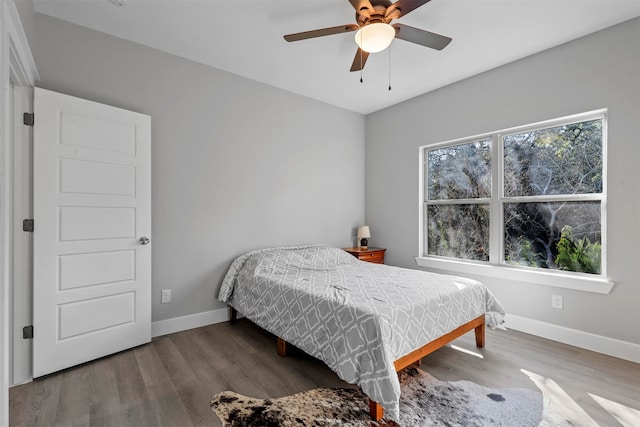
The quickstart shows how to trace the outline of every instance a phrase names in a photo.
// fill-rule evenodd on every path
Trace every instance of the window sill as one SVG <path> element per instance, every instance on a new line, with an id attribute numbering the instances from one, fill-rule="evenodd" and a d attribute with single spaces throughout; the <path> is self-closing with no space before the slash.
<path id="1" fill-rule="evenodd" d="M 508 266 L 460 261 L 451 259 L 424 257 L 415 257 L 416 262 L 419 266 L 437 270 L 446 274 L 470 274 L 493 278 L 497 278 L 523 282 L 538 285 L 557 287 L 602 294 L 609 294 L 614 286 L 613 282 L 603 277 L 584 274 L 564 274 L 560 272 L 536 271 L 529 269 L 521 269 Z"/>

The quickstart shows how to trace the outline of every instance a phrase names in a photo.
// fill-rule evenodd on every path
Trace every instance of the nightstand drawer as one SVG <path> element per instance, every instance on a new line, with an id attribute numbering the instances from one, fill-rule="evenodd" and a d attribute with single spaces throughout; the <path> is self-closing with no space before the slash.
<path id="1" fill-rule="evenodd" d="M 360 248 L 344 248 L 344 250 L 360 260 L 368 262 L 375 263 L 384 264 L 384 258 L 386 249 L 382 248 L 376 248 L 370 247 L 366 249 Z"/>
<path id="2" fill-rule="evenodd" d="M 383 264 L 384 262 L 384 252 L 382 251 L 378 251 L 374 252 L 362 253 L 358 254 L 357 258 L 361 260 L 370 262 Z"/>

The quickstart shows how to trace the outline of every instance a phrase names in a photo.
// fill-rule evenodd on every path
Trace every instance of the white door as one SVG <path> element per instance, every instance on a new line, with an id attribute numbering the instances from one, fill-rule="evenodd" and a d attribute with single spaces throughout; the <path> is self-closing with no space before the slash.
<path id="1" fill-rule="evenodd" d="M 151 338 L 151 248 L 149 243 L 151 228 L 151 162 L 150 117 L 145 115 L 37 88 L 34 94 L 35 123 L 34 128 L 34 308 L 33 375 L 37 377 L 148 342 Z"/>

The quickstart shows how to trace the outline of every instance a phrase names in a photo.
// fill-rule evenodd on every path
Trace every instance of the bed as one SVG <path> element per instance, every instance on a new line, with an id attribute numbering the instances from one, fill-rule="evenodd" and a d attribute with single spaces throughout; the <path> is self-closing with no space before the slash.
<path id="1" fill-rule="evenodd" d="M 326 363 L 342 379 L 358 386 L 369 396 L 371 416 L 378 421 L 385 412 L 388 419 L 399 420 L 400 386 L 396 372 L 468 331 L 475 330 L 477 346 L 484 346 L 484 326 L 499 327 L 504 321 L 504 309 L 489 290 L 480 282 L 469 279 L 360 261 L 340 249 L 323 245 L 260 249 L 235 258 L 225 276 L 217 298 L 278 338 L 278 351 L 282 355 L 288 342 Z"/>

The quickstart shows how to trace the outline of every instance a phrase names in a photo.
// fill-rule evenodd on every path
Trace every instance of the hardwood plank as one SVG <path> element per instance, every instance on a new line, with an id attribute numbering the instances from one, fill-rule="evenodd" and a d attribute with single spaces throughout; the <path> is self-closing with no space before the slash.
<path id="1" fill-rule="evenodd" d="M 28 388 L 25 394 L 27 398 L 22 407 L 25 412 L 22 416 L 18 415 L 16 418 L 22 420 L 20 425 L 31 426 L 50 426 L 51 420 L 55 420 L 59 405 L 60 391 L 63 381 L 62 375 L 51 375 L 46 377 L 38 379 L 30 383 L 17 387 Z M 12 392 L 16 387 L 10 389 L 10 425 L 14 425 L 11 419 L 17 416 L 14 413 L 16 406 L 12 402 Z"/>
<path id="2" fill-rule="evenodd" d="M 149 398 L 141 372 L 134 351 L 126 351 L 113 356 L 112 361 L 112 366 L 120 403 L 123 404 L 131 404 L 132 402 L 147 401 Z"/>
<path id="3" fill-rule="evenodd" d="M 174 335 L 180 335 L 183 339 L 183 341 L 187 340 L 191 341 L 196 350 L 205 361 L 210 368 L 210 371 L 225 370 L 234 360 L 221 353 L 220 348 L 223 344 L 215 341 L 208 332 L 207 328 L 198 328 L 188 331 L 183 332 Z M 191 332 L 188 337 L 185 336 L 187 332 Z"/>
<path id="4" fill-rule="evenodd" d="M 255 374 L 254 381 L 258 383 L 263 390 L 267 393 L 268 397 L 275 398 L 295 393 L 301 390 L 313 389 L 315 385 L 306 379 L 296 375 L 294 376 L 290 375 L 297 365 L 296 360 L 284 360 L 271 353 L 264 354 L 256 354 L 252 359 L 252 366 L 246 370 Z M 278 357 L 280 361 L 280 364 L 273 358 Z"/>
<path id="5" fill-rule="evenodd" d="M 234 325 L 227 322 L 157 338 L 149 344 L 64 371 L 10 389 L 10 426 L 166 426 L 222 425 L 209 408 L 210 398 L 219 391 L 230 390 L 255 397 L 269 398 L 282 396 L 318 387 L 354 387 L 341 380 L 322 362 L 288 344 L 287 358 L 280 358 L 274 348 L 277 338 L 245 319 L 238 319 Z M 496 331 L 486 330 L 486 348 L 476 348 L 475 333 L 468 333 L 423 358 L 421 368 L 439 379 L 449 381 L 468 380 L 491 387 L 521 387 L 538 389 L 522 370 L 533 372 L 554 383 L 593 420 L 601 425 L 617 425 L 617 421 L 591 397 L 590 393 L 635 409 L 640 409 L 637 398 L 640 394 L 640 364 L 622 360 L 514 331 Z M 80 393 L 87 396 L 73 396 L 74 387 Z"/>
<path id="6" fill-rule="evenodd" d="M 155 419 L 152 405 L 134 351 L 126 351 L 113 356 L 111 361 L 118 392 L 117 397 L 98 402 L 91 407 L 90 414 L 90 425 L 102 426 L 106 425 L 115 426 L 137 426 L 144 425 Z"/>
<path id="7" fill-rule="evenodd" d="M 243 365 L 232 365 L 227 370 L 220 372 L 222 379 L 229 385 L 229 389 L 248 396 L 259 398 L 269 398 L 273 397 L 270 393 L 265 390 L 265 385 L 255 376 L 260 376 L 260 373 L 256 367 L 249 368 Z"/>
<path id="8" fill-rule="evenodd" d="M 32 389 L 25 386 L 17 386 L 9 389 L 9 423 L 13 426 L 20 426 L 20 427 L 28 425 L 26 417 L 28 417 L 30 413 L 31 403 Z"/>
<path id="9" fill-rule="evenodd" d="M 156 424 L 163 426 L 190 425 L 184 422 L 189 419 L 188 415 L 181 401 L 174 385 L 158 354 L 157 349 L 166 337 L 162 337 L 151 345 L 143 346 L 134 350 L 151 404 L 152 404 Z"/>
<path id="10" fill-rule="evenodd" d="M 228 360 L 221 358 L 204 336 L 202 328 L 198 328 L 181 333 L 171 335 L 172 341 L 183 359 L 190 367 L 196 377 L 201 381 L 207 383 L 214 383 L 220 380 L 217 371 L 225 368 L 229 364 Z"/>
<path id="11" fill-rule="evenodd" d="M 91 387 L 90 378 L 91 374 L 88 369 L 82 369 L 82 367 L 76 367 L 64 371 L 61 383 L 60 396 L 60 401 L 65 403 L 63 405 L 59 405 L 55 420 L 55 424 L 63 425 L 71 420 L 71 423 L 75 425 L 86 425 L 89 421 L 89 409 L 93 401 L 94 394 L 90 392 Z"/>
<path id="12" fill-rule="evenodd" d="M 135 425 L 133 420 L 129 420 L 127 413 L 127 405 L 120 402 L 119 396 L 109 399 L 98 402 L 90 407 L 87 414 L 89 419 L 88 423 L 81 425 L 98 426 L 118 426 L 127 427 Z"/>
<path id="13" fill-rule="evenodd" d="M 202 378 L 206 377 L 216 379 L 208 374 L 212 370 L 203 357 L 199 357 L 198 349 L 189 338 L 190 332 L 182 334 L 173 334 L 158 342 L 158 351 L 160 359 L 164 365 L 183 405 L 193 425 L 204 425 L 211 424 L 216 417 L 210 409 L 208 405 L 210 401 L 209 390 Z"/>
<path id="14" fill-rule="evenodd" d="M 184 383 L 189 383 L 198 380 L 191 366 L 176 346 L 171 335 L 169 335 L 157 341 L 156 345 L 154 347 L 159 360 L 162 364 L 172 384 L 176 387 Z"/>
<path id="15" fill-rule="evenodd" d="M 246 341 L 245 336 L 242 332 L 242 330 L 247 321 L 243 319 L 239 319 L 235 325 L 232 325 L 228 322 L 224 322 L 220 328 L 213 328 L 209 327 L 205 328 L 203 332 L 211 347 L 225 360 L 227 364 L 233 364 L 238 362 L 238 356 L 243 355 L 250 356 L 256 352 L 256 348 Z M 240 326 L 239 330 L 235 331 L 236 326 Z"/>
<path id="16" fill-rule="evenodd" d="M 183 405 L 188 415 L 189 419 L 194 426 L 211 426 L 217 421 L 221 425 L 218 418 L 209 407 L 210 400 L 213 395 L 210 387 L 205 383 L 197 380 L 192 382 L 179 384 L 176 389 Z"/>

